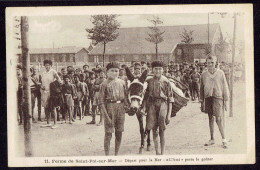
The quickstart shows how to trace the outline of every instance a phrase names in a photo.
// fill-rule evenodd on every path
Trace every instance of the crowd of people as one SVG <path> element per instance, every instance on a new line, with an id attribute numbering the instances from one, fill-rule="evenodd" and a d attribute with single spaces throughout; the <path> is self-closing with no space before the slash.
<path id="1" fill-rule="evenodd" d="M 122 103 L 121 100 L 127 97 L 120 97 L 127 88 L 127 78 L 125 68 L 128 67 L 135 77 L 140 77 L 143 71 L 148 70 L 148 74 L 153 74 L 156 63 L 140 62 L 132 61 L 130 67 L 124 64 L 115 66 L 115 63 L 109 63 L 105 69 L 99 63 L 92 70 L 89 65 L 85 64 L 82 68 L 75 68 L 72 66 L 65 67 L 61 69 L 61 72 L 58 72 L 52 68 L 52 60 L 45 60 L 43 64 L 44 66 L 44 71 L 39 75 L 39 69 L 35 66 L 31 67 L 31 77 L 30 81 L 32 109 L 32 119 L 35 124 L 37 122 L 34 112 L 36 100 L 37 98 L 38 120 L 40 122 L 46 121 L 46 124 L 42 125 L 42 127 L 50 127 L 53 129 L 57 128 L 57 122 L 73 124 L 78 117 L 80 121 L 86 116 L 91 116 L 93 119 L 85 124 L 95 125 L 93 124 L 103 125 L 103 116 L 106 120 L 110 119 L 107 112 L 114 112 L 118 109 L 119 113 L 121 108 L 113 107 L 109 110 L 102 108 L 102 96 L 106 95 L 110 95 L 115 98 L 121 98 L 115 104 Z M 188 90 L 185 95 L 193 101 L 201 99 L 201 93 L 200 88 L 202 84 L 202 74 L 208 71 L 207 63 L 199 63 L 197 62 L 189 64 L 186 62 L 179 64 L 170 61 L 169 65 L 160 65 L 155 67 L 162 67 L 162 75 L 173 78 L 178 82 L 182 83 L 188 87 Z M 17 67 L 17 73 L 18 87 L 17 91 L 18 111 L 18 118 L 19 124 L 23 124 L 23 96 L 22 65 L 18 64 Z M 229 86 L 230 78 L 230 64 L 222 62 L 213 65 L 218 70 L 222 70 L 227 83 Z M 242 65 L 238 64 L 235 68 L 235 81 L 240 81 L 242 74 Z M 121 80 L 110 85 L 113 86 L 104 91 L 104 86 L 110 86 L 107 79 L 118 79 Z M 105 136 L 105 140 L 110 141 L 112 132 L 109 131 Z M 116 133 L 116 139 L 121 139 L 122 133 Z M 100 119 L 97 124 L 96 117 L 97 113 L 100 115 Z M 44 120 L 41 111 L 43 106 L 45 114 Z M 105 149 L 106 154 L 109 153 L 108 145 Z M 208 144 L 209 145 L 213 144 L 213 137 Z M 125 86 L 121 86 L 121 82 L 125 82 Z M 122 129 L 122 127 L 116 127 L 114 128 Z M 114 103 L 112 100 L 107 103 Z M 118 121 L 122 120 L 119 116 Z M 105 120 L 105 126 L 108 126 L 106 122 Z M 52 120 L 54 124 L 50 124 Z"/>
<path id="2" fill-rule="evenodd" d="M 106 79 L 106 69 L 99 64 L 97 64 L 95 68 L 91 69 L 89 65 L 85 64 L 82 69 L 80 68 L 75 69 L 72 65 L 61 69 L 61 72 L 57 72 L 52 68 L 52 61 L 46 59 L 44 63 L 45 70 L 39 76 L 39 69 L 36 65 L 31 67 L 31 79 L 30 83 L 31 87 L 32 113 L 33 122 L 37 122 L 35 118 L 34 111 L 37 98 L 38 117 L 38 121 L 43 121 L 41 113 L 42 107 L 44 107 L 45 115 L 45 119 L 47 122 L 47 126 L 50 126 L 50 119 L 53 115 L 55 126 L 51 126 L 56 129 L 56 119 L 59 121 L 71 123 L 75 121 L 76 117 L 79 116 L 80 121 L 85 116 L 92 115 L 92 121 L 87 124 L 96 124 L 96 115 L 99 114 L 100 118 L 98 125 L 102 125 L 102 115 L 100 115 L 99 108 L 97 103 L 101 83 Z M 200 90 L 200 77 L 202 73 L 207 70 L 207 64 L 197 62 L 190 64 L 186 62 L 179 64 L 170 61 L 169 65 L 165 65 L 163 68 L 164 72 L 163 75 L 174 79 L 182 83 L 188 87 L 188 92 L 184 95 L 193 101 L 197 99 L 199 100 Z M 19 123 L 22 124 L 23 120 L 22 111 L 22 66 L 18 63 L 17 68 L 18 92 L 17 90 L 18 100 Z M 151 64 L 147 62 L 137 62 L 133 61 L 129 67 L 134 76 L 139 77 L 143 71 L 148 69 L 151 75 Z M 222 62 L 216 64 L 216 67 L 224 71 L 228 86 L 230 83 L 231 69 L 231 65 L 227 63 Z M 235 64 L 234 81 L 237 82 L 243 79 L 242 64 Z M 125 81 L 127 81 L 125 70 L 126 65 L 122 63 L 119 73 L 119 78 Z M 52 113 L 56 111 L 56 115 Z"/>

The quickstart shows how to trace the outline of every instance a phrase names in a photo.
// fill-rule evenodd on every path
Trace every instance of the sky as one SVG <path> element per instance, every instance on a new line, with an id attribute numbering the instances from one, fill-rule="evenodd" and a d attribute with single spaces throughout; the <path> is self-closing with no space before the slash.
<path id="1" fill-rule="evenodd" d="M 85 29 L 93 27 L 92 23 L 90 21 L 90 15 L 86 15 L 82 16 L 29 16 L 29 44 L 30 48 L 58 48 L 66 46 L 88 47 L 91 41 L 87 37 L 87 33 Z M 161 18 L 164 26 L 186 25 L 203 24 L 208 24 L 208 13 L 199 13 L 195 14 L 187 13 L 183 14 L 179 13 L 173 14 L 162 14 L 156 15 Z M 137 14 L 133 15 L 119 15 L 118 20 L 121 24 L 121 28 L 132 27 L 144 27 L 151 26 L 151 23 L 146 19 L 152 19 L 152 15 Z M 223 19 L 219 14 L 210 14 L 209 19 L 210 23 L 219 23 L 224 37 L 230 36 L 231 38 L 233 35 L 233 25 L 234 21 L 231 14 L 227 14 Z M 243 15 L 237 17 L 237 41 L 241 41 L 243 38 L 243 30 L 244 26 L 243 21 Z"/>

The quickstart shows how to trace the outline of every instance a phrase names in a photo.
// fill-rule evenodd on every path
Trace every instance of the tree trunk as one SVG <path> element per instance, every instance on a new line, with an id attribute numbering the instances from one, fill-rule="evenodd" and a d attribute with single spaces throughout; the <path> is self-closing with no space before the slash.
<path id="1" fill-rule="evenodd" d="M 105 51 L 106 43 L 104 41 L 104 45 L 103 56 L 103 67 L 105 67 Z"/>
<path id="2" fill-rule="evenodd" d="M 234 12 L 234 24 L 233 37 L 232 52 L 232 64 L 231 73 L 230 92 L 230 112 L 229 116 L 232 117 L 233 117 L 233 85 L 234 77 L 233 79 L 234 65 L 235 49 L 236 32 L 236 15 Z"/>
<path id="3" fill-rule="evenodd" d="M 30 59 L 28 51 L 29 51 L 28 38 L 28 29 L 29 31 L 28 17 L 22 15 L 21 20 L 21 37 L 22 55 L 23 75 L 23 105 L 24 125 L 24 133 L 25 157 L 29 157 L 33 156 L 33 151 L 31 135 L 32 113 L 31 102 L 31 94 L 29 82 L 30 78 Z"/>

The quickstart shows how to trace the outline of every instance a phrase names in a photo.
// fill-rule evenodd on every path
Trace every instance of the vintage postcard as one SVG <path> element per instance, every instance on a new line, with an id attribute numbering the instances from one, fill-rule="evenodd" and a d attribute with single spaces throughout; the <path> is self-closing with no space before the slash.
<path id="1" fill-rule="evenodd" d="M 255 130 L 254 83 L 253 4 L 218 4 L 213 5 L 172 5 L 64 7 L 6 7 L 6 50 L 8 131 L 8 167 L 85 166 L 121 166 L 144 165 L 182 165 L 215 164 L 255 164 Z"/>

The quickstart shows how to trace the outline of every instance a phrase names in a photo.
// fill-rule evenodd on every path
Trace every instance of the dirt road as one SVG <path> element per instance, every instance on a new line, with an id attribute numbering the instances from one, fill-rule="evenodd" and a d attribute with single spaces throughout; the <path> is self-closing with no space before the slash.
<path id="1" fill-rule="evenodd" d="M 227 139 L 229 140 L 228 149 L 223 149 L 221 146 L 222 142 L 221 137 L 216 124 L 215 125 L 215 137 L 216 143 L 214 146 L 206 147 L 202 145 L 209 140 L 208 116 L 200 111 L 200 104 L 197 102 L 189 102 L 188 105 L 178 112 L 176 117 L 172 118 L 170 123 L 167 127 L 166 132 L 166 149 L 165 154 L 175 155 L 180 154 L 220 154 L 225 153 L 227 154 L 246 153 L 246 127 L 245 96 L 245 89 L 244 84 L 240 83 L 235 85 L 234 94 L 234 115 L 232 118 L 228 116 L 228 112 L 226 112 L 226 125 Z M 77 120 L 73 125 L 67 124 L 59 124 L 57 129 L 43 128 L 39 127 L 45 122 L 34 123 L 32 129 L 32 135 L 34 156 L 39 156 L 43 157 L 48 156 L 100 156 L 104 155 L 103 143 L 104 137 L 104 126 L 86 125 L 86 122 L 90 121 L 92 117 L 88 116 L 81 120 Z M 134 155 L 138 154 L 140 143 L 139 125 L 136 116 L 129 117 L 131 116 L 126 115 L 125 126 L 120 152 L 120 155 Z M 18 126 L 18 134 L 16 135 L 17 147 L 16 145 L 17 156 L 24 156 L 23 126 Z M 152 141 L 152 151 L 146 151 L 142 154 L 151 155 L 155 154 Z M 111 144 L 111 154 L 114 154 L 114 135 Z"/>

